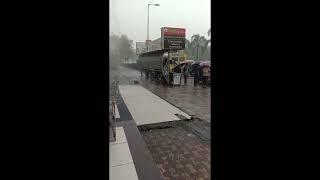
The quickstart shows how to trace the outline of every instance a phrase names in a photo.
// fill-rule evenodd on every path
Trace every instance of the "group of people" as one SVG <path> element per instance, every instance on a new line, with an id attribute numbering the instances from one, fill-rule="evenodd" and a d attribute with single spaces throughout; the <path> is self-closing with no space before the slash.
<path id="1" fill-rule="evenodd" d="M 184 79 L 184 84 L 187 84 L 188 70 L 189 68 L 191 69 L 190 73 L 193 74 L 194 80 L 194 86 L 196 86 L 200 83 L 198 82 L 202 82 L 203 87 L 204 87 L 208 86 L 210 77 L 211 77 L 211 68 L 208 66 L 202 66 L 196 65 L 191 68 L 190 66 L 188 69 L 188 65 L 187 64 L 182 67 L 182 72 Z"/>
<path id="2" fill-rule="evenodd" d="M 194 86 L 196 86 L 201 83 L 204 87 L 210 86 L 209 85 L 209 84 L 211 77 L 211 63 L 201 62 L 195 62 L 191 60 L 188 60 L 188 62 L 182 62 L 181 64 L 177 65 L 174 61 L 170 60 L 164 65 L 168 67 L 168 69 L 164 68 L 164 73 L 168 75 L 169 77 L 169 82 L 173 82 L 173 73 L 168 73 L 170 72 L 181 73 L 183 77 L 184 81 L 184 84 L 188 84 L 187 83 L 188 76 L 193 76 L 194 78 Z M 141 78 L 143 74 L 143 69 L 141 69 Z M 146 73 L 146 77 L 148 77 L 150 73 Z"/>

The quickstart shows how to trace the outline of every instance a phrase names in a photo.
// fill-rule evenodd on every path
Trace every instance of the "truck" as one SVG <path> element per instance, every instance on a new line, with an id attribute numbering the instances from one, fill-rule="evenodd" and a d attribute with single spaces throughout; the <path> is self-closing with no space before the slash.
<path id="1" fill-rule="evenodd" d="M 141 71 L 141 73 L 144 73 L 147 79 L 155 80 L 159 80 L 169 85 L 179 84 L 179 80 L 181 76 L 181 72 L 178 67 L 180 61 L 186 60 L 186 55 L 180 52 L 185 48 L 185 28 L 180 28 L 162 27 L 161 30 L 161 37 L 153 41 L 149 41 L 147 40 L 144 46 L 139 43 L 140 48 L 144 48 L 136 51 L 139 51 L 137 64 Z M 138 42 L 137 47 L 138 49 Z"/>

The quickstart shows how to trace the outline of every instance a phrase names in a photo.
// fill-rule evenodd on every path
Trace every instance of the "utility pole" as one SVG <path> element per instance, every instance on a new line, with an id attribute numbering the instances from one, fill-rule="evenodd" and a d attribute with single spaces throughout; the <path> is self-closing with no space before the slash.
<path id="1" fill-rule="evenodd" d="M 147 21 L 147 39 L 146 44 L 147 42 L 146 46 L 147 44 L 147 52 L 149 49 L 149 7 L 152 5 L 156 6 L 160 6 L 160 4 L 148 4 L 148 8 Z"/>
<path id="2" fill-rule="evenodd" d="M 149 40 L 149 8 L 150 4 L 148 4 L 148 8 L 147 21 L 147 40 Z"/>

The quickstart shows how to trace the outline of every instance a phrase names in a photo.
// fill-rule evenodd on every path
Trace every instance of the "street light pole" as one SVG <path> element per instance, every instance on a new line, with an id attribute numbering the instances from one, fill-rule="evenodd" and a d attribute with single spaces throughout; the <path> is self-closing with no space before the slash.
<path id="1" fill-rule="evenodd" d="M 161 4 L 148 4 L 148 8 L 147 23 L 147 50 L 149 50 L 149 9 L 150 5 L 160 6 L 159 5 Z"/>
<path id="2" fill-rule="evenodd" d="M 149 6 L 152 4 L 148 4 L 148 9 L 147 22 L 147 40 L 149 40 Z"/>

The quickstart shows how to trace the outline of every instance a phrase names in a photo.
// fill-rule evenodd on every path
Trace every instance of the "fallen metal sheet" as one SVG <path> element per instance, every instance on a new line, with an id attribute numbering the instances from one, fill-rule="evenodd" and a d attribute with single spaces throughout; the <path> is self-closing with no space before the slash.
<path id="1" fill-rule="evenodd" d="M 178 114 L 186 117 L 188 120 L 192 118 L 187 114 L 175 107 L 146 89 L 141 86 L 137 85 L 119 85 L 120 93 L 133 118 L 138 125 L 142 125 L 163 122 L 180 120 L 181 119 L 174 114 Z"/>

